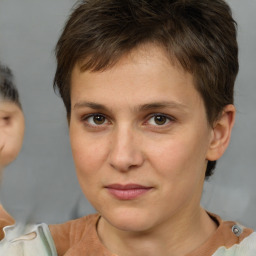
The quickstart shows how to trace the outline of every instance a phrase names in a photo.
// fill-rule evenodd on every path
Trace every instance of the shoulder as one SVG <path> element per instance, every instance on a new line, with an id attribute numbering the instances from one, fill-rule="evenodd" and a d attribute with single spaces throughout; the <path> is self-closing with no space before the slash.
<path id="1" fill-rule="evenodd" d="M 234 244 L 238 244 L 240 243 L 246 238 L 254 232 L 252 228 L 248 228 L 235 221 L 231 221 L 223 220 L 217 215 L 210 213 L 209 214 L 218 224 L 218 228 L 216 234 L 217 236 L 221 237 L 222 240 L 225 246 L 229 247 L 233 245 Z"/>
<path id="2" fill-rule="evenodd" d="M 81 218 L 73 220 L 60 224 L 50 225 L 49 227 L 54 241 L 57 249 L 58 255 L 64 255 L 65 252 L 76 244 L 83 240 L 85 242 L 89 239 L 96 234 L 96 229 L 97 223 L 101 215 L 97 214 L 93 214 L 91 215 L 85 216 Z"/>
<path id="3" fill-rule="evenodd" d="M 234 221 L 225 221 L 221 219 L 218 215 L 214 214 L 208 212 L 208 214 L 216 224 L 217 228 L 215 232 L 198 248 L 189 254 L 189 256 L 202 256 L 206 255 L 219 256 L 236 256 L 234 255 L 255 256 L 256 254 L 256 239 L 255 234 L 253 230 L 245 227 Z M 237 253 L 244 250 L 246 248 L 254 253 L 249 254 L 243 253 Z M 252 244 L 249 249 L 248 244 Z"/>
<path id="4" fill-rule="evenodd" d="M 218 247 L 213 255 L 214 256 L 224 256 L 243 255 L 247 256 L 256 255 L 256 234 L 252 229 L 245 227 L 239 223 L 234 221 L 226 221 L 222 220 L 218 215 L 210 214 L 211 217 L 216 219 L 219 224 L 219 226 L 215 234 L 215 238 L 213 240 L 218 243 Z"/>
<path id="5" fill-rule="evenodd" d="M 3 228 L 6 226 L 12 225 L 16 222 L 15 221 L 5 210 L 0 203 L 0 240 L 3 239 L 4 235 Z"/>
<path id="6" fill-rule="evenodd" d="M 72 236 L 71 233 L 73 234 L 75 231 L 76 237 L 78 233 L 83 233 L 89 229 L 90 229 L 94 228 L 97 224 L 98 220 L 100 216 L 99 214 L 93 214 L 91 215 L 85 216 L 81 218 L 73 220 L 71 220 L 67 222 L 59 224 L 49 225 L 50 230 L 53 236 L 58 236 L 62 233 L 66 233 Z"/>
<path id="7" fill-rule="evenodd" d="M 253 232 L 242 240 L 240 243 L 235 244 L 229 248 L 227 248 L 223 246 L 219 248 L 218 249 L 213 255 L 214 256 L 229 256 L 238 255 L 251 256 L 255 256 L 256 254 L 256 232 Z"/>
<path id="8" fill-rule="evenodd" d="M 54 243 L 47 225 L 45 224 L 38 225 L 30 225 L 26 226 L 22 225 L 9 226 L 4 228 L 5 237 L 0 243 L 0 255 L 11 255 L 13 256 L 17 255 L 35 256 L 33 255 L 42 256 L 48 255 L 51 256 L 57 256 L 56 249 Z M 22 230 L 24 235 L 20 235 Z"/>

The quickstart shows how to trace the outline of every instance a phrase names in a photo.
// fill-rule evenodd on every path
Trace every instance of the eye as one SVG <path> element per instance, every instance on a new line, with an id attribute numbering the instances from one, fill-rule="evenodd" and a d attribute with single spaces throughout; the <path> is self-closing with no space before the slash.
<path id="1" fill-rule="evenodd" d="M 94 126 L 100 126 L 105 124 L 109 122 L 108 121 L 107 119 L 104 115 L 98 114 L 93 114 L 88 116 L 87 116 L 83 118 L 83 121 L 85 121 L 89 124 L 87 125 Z"/>
<path id="2" fill-rule="evenodd" d="M 156 126 L 162 126 L 168 124 L 171 120 L 172 122 L 172 118 L 162 114 L 156 114 L 154 115 L 150 118 L 148 120 L 148 124 Z"/>
<path id="3" fill-rule="evenodd" d="M 3 117 L 3 120 L 8 121 L 10 120 L 10 116 L 7 116 Z"/>
<path id="4" fill-rule="evenodd" d="M 4 117 L 0 117 L 0 123 L 1 127 L 3 125 L 8 125 L 10 123 L 11 119 L 11 117 L 9 116 L 2 116 Z"/>

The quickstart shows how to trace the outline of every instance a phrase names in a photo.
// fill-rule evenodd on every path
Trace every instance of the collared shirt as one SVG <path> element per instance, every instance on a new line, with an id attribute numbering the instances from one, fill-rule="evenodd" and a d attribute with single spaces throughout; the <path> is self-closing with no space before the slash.
<path id="1" fill-rule="evenodd" d="M 17 224 L 13 225 L 15 222 L 13 218 L 5 211 L 0 204 L 0 235 L 1 233 L 0 242 L 0 256 L 57 256 L 55 245 L 47 224 L 31 225 Z"/>

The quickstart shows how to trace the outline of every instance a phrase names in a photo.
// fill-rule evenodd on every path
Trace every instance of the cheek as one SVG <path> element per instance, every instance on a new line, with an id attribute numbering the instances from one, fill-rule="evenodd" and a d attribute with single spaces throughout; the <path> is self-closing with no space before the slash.
<path id="1" fill-rule="evenodd" d="M 97 172 L 102 166 L 107 154 L 107 144 L 104 142 L 91 139 L 85 136 L 81 136 L 77 134 L 78 135 L 71 135 L 71 144 L 72 152 L 77 173 L 79 181 L 82 182 L 87 182 L 90 177 L 94 177 L 97 173 Z"/>
<path id="2" fill-rule="evenodd" d="M 170 178 L 181 178 L 182 176 L 186 177 L 193 176 L 198 173 L 200 175 L 204 170 L 206 162 L 207 143 L 205 141 L 199 134 L 195 134 L 188 136 L 184 136 L 172 138 L 173 137 L 168 138 L 164 141 L 160 141 L 157 147 L 157 142 L 147 145 L 148 153 L 151 164 L 155 170 L 158 170 L 159 174 L 164 177 L 168 176 Z"/>
<path id="3" fill-rule="evenodd" d="M 20 149 L 20 147 L 17 147 L 17 143 L 13 144 L 15 143 L 7 142 L 10 144 L 6 145 L 5 143 L 4 147 L 2 147 L 0 154 L 1 159 L 0 164 L 1 166 L 5 166 L 9 165 L 12 161 L 14 161 L 17 156 L 18 156 Z"/>
<path id="4" fill-rule="evenodd" d="M 20 151 L 22 146 L 24 132 L 20 131 L 13 130 L 10 134 L 8 131 L 8 134 L 4 134 L 4 140 L 1 140 L 0 143 L 0 156 L 1 160 L 0 161 L 0 165 L 5 166 L 9 165 L 12 161 L 14 161 L 19 154 Z"/>
<path id="5" fill-rule="evenodd" d="M 169 203 L 166 207 L 166 211 L 172 211 L 187 202 L 196 200 L 198 202 L 201 196 L 201 190 L 204 179 L 204 175 L 206 166 L 205 155 L 205 150 L 203 146 L 188 138 L 184 138 L 177 140 L 170 140 L 162 144 L 160 148 L 155 146 L 149 147 L 150 153 L 149 159 L 151 159 L 151 165 L 157 173 L 159 190 L 163 196 Z M 155 205 L 161 207 L 161 202 L 156 201 Z"/>

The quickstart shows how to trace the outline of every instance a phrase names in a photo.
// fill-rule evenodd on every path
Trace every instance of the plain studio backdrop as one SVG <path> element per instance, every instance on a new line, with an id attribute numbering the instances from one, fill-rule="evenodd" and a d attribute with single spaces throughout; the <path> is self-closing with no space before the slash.
<path id="1" fill-rule="evenodd" d="M 61 99 L 54 94 L 52 87 L 52 83 L 55 70 L 54 47 L 70 11 L 75 2 L 71 0 L 0 0 L 0 61 L 10 66 L 14 72 L 15 80 L 19 90 L 26 121 L 26 130 L 23 148 L 17 160 L 5 170 L 1 192 L 1 201 L 10 213 L 17 219 L 27 218 L 35 222 L 57 223 L 91 213 L 93 209 L 81 193 L 76 177 L 69 142 L 65 110 Z M 229 0 L 234 16 L 238 23 L 238 38 L 240 49 L 240 69 L 235 88 L 235 102 L 238 112 L 230 146 L 222 159 L 218 162 L 215 174 L 205 185 L 202 202 L 203 206 L 227 219 L 237 220 L 245 225 L 256 228 L 256 135 L 255 131 L 256 123 L 256 15 L 256 0 Z"/>

